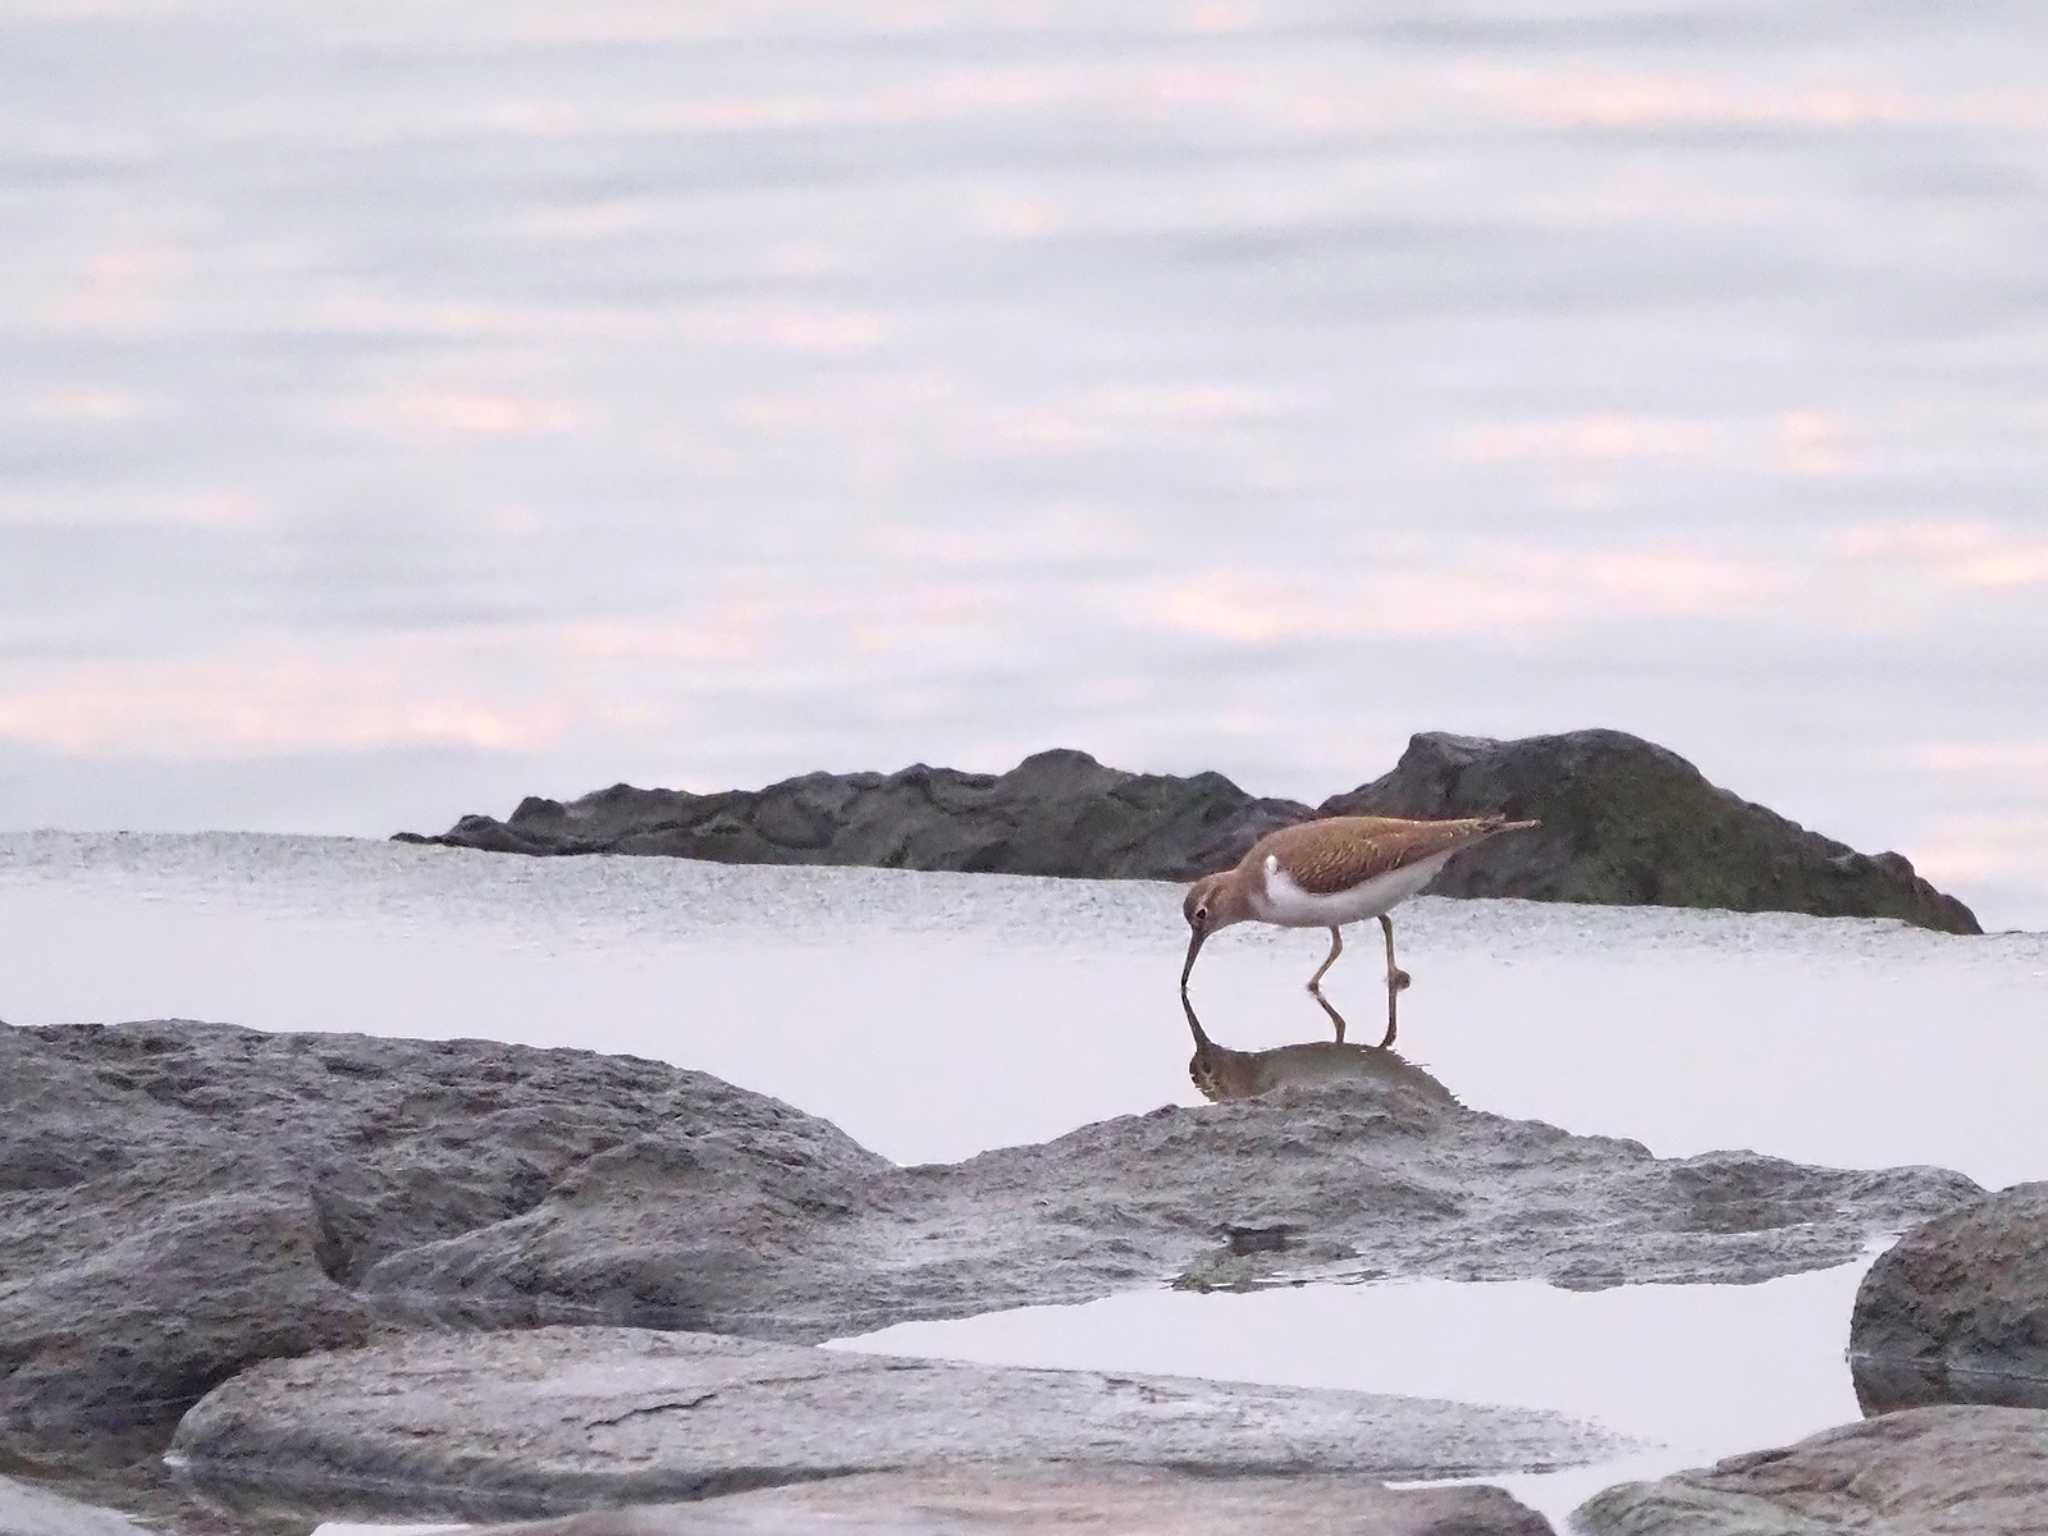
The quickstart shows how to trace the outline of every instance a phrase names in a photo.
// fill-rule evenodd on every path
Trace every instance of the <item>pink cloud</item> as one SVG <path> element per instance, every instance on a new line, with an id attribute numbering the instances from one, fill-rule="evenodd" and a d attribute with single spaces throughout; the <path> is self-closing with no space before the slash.
<path id="1" fill-rule="evenodd" d="M 1652 612 L 1702 613 L 1746 605 L 1781 593 L 1793 584 L 1791 574 L 1777 564 L 1717 557 L 1683 550 L 1651 550 L 1595 554 L 1583 562 L 1584 580 L 1635 607 Z"/>
<path id="2" fill-rule="evenodd" d="M 30 398 L 27 403 L 28 414 L 35 419 L 64 422 L 110 423 L 133 419 L 142 413 L 144 406 L 140 398 L 126 391 L 86 387 L 51 391 Z"/>
<path id="3" fill-rule="evenodd" d="M 1476 67 L 1456 71 L 1457 83 L 1471 94 L 1493 102 L 1518 116 L 1565 126 L 1646 127 L 1711 126 L 1788 126 L 1838 128 L 1880 124 L 1933 124 L 1963 122 L 2005 127 L 2039 126 L 2046 117 L 2039 102 L 2016 94 L 1927 95 L 1812 82 L 1780 83 L 1750 80 L 1718 80 L 1704 75 L 1666 72 L 1565 69 L 1546 71 Z"/>
<path id="4" fill-rule="evenodd" d="M 48 748 L 89 755 L 204 758 L 427 745 L 455 745 L 496 750 L 538 748 L 559 739 L 569 723 L 561 704 L 545 702 L 502 703 L 420 680 L 430 666 L 399 661 L 354 663 L 301 655 L 73 666 L 38 686 L 0 693 L 0 734 Z"/>
<path id="5" fill-rule="evenodd" d="M 527 437 L 562 434 L 576 430 L 583 421 L 579 411 L 565 402 L 511 393 L 422 392 L 399 395 L 385 403 L 402 424 L 457 434 L 484 436 Z"/>
<path id="6" fill-rule="evenodd" d="M 1455 430 L 1448 439 L 1454 455 L 1468 461 L 1484 463 L 1531 460 L 1601 463 L 1681 457 L 1698 458 L 1712 454 L 1721 440 L 1721 428 L 1709 421 L 1614 414 L 1613 413 L 1486 424 Z"/>
<path id="7" fill-rule="evenodd" d="M 1983 589 L 2006 589 L 2048 584 L 2048 539 L 2026 535 L 1983 521 L 1924 520 L 1868 525 L 1844 531 L 1834 539 L 1834 550 L 1851 561 L 1910 567 L 1929 580 L 1950 585 Z"/>
<path id="8" fill-rule="evenodd" d="M 1912 857 L 1917 870 L 1935 883 L 1948 885 L 2005 878 L 2033 880 L 2048 861 L 2048 815 L 2025 814 L 2009 816 L 1944 817 L 1935 821 L 1925 836 L 1914 839 Z"/>
<path id="9" fill-rule="evenodd" d="M 1384 547 L 1377 570 L 1316 576 L 1293 571 L 1206 571 L 1150 587 L 1129 606 L 1154 627 L 1248 645 L 1298 639 L 1385 636 L 1420 638 L 1568 629 L 1629 617 L 1735 612 L 1769 600 L 1793 585 L 1794 574 L 1773 563 L 1722 556 L 1682 547 L 1617 548 L 1568 553 L 1508 541 L 1486 541 L 1439 550 Z"/>
<path id="10" fill-rule="evenodd" d="M 1259 644 L 1287 640 L 1386 637 L 1434 637 L 1556 624 L 1566 616 L 1557 597 L 1537 586 L 1446 571 L 1395 570 L 1366 579 L 1315 580 L 1283 572 L 1207 571 L 1170 584 L 1143 597 L 1133 611 L 1155 627 L 1232 643 Z"/>
<path id="11" fill-rule="evenodd" d="M 2048 773 L 2048 739 L 2029 740 L 1953 740 L 1922 742 L 1908 749 L 1906 756 L 1911 766 L 1940 773 L 2000 776 L 2029 776 Z"/>

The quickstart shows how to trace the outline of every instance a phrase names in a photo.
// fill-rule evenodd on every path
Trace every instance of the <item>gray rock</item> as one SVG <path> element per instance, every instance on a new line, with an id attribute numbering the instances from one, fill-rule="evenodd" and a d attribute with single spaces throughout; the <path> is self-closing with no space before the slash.
<path id="1" fill-rule="evenodd" d="M 817 1342 L 908 1320 L 1097 1297 L 1171 1276 L 1184 1286 L 1252 1286 L 1318 1273 L 1548 1279 L 1567 1285 L 1759 1279 L 1847 1261 L 1870 1237 L 1957 1207 L 1981 1193 L 1967 1178 L 1931 1169 L 1843 1172 L 1737 1152 L 1658 1160 L 1636 1144 L 1466 1110 L 1420 1070 L 1388 1071 L 1397 1058 L 1358 1058 L 1375 1070 L 1197 1109 L 1163 1108 L 951 1165 L 898 1168 L 788 1105 L 661 1063 L 495 1044 L 256 1033 L 219 1025 L 152 1023 L 0 1030 L 0 1432 L 25 1451 L 130 1455 L 160 1448 L 177 1416 L 209 1388 L 254 1361 L 365 1341 L 399 1326 L 609 1323 Z"/>
<path id="2" fill-rule="evenodd" d="M 140 1528 L 124 1516 L 0 1474 L 0 1536 L 140 1536 Z"/>
<path id="3" fill-rule="evenodd" d="M 2012 1186 L 1911 1230 L 1876 1261 L 1861 1282 L 1852 1314 L 1850 1347 L 1865 1398 L 1888 1404 L 1935 1400 L 1974 1402 L 2039 1402 L 2048 1389 L 2048 1182 Z"/>
<path id="4" fill-rule="evenodd" d="M 350 1500 L 363 1510 L 384 1506 L 418 1517 L 493 1509 L 566 1513 L 599 1504 L 684 1499 L 868 1471 L 959 1468 L 973 1463 L 1052 1462 L 1187 1468 L 1214 1475 L 1338 1472 L 1404 1479 L 1583 1464 L 1626 1448 L 1614 1436 L 1547 1411 L 1166 1377 L 992 1367 L 793 1347 L 709 1336 L 598 1328 L 553 1328 L 514 1333 L 440 1333 L 347 1352 L 264 1363 L 214 1389 L 180 1423 L 171 1450 L 199 1481 Z"/>
<path id="5" fill-rule="evenodd" d="M 1965 1403 L 2048 1409 L 2048 1380 L 1949 1368 L 1940 1365 L 1853 1355 L 1850 1361 L 1853 1384 L 1860 1410 L 1868 1417 L 1930 1405 Z"/>
<path id="6" fill-rule="evenodd" d="M 400 832 L 403 841 L 526 854 L 654 854 L 748 863 L 852 864 L 915 869 L 1182 880 L 1232 864 L 1264 832 L 1318 813 L 1443 817 L 1498 811 L 1544 819 L 1543 831 L 1494 840 L 1449 862 L 1430 889 L 1437 894 L 1890 917 L 1952 933 L 1980 932 L 1968 907 L 1931 887 L 1897 852 L 1866 856 L 1710 784 L 1690 763 L 1664 748 L 1614 730 L 1589 730 L 1506 742 L 1429 732 L 1415 736 L 1392 773 L 1311 809 L 1293 801 L 1258 799 L 1214 772 L 1186 778 L 1120 772 L 1075 751 L 1041 752 L 1000 777 L 916 766 L 895 774 L 809 775 L 756 790 L 703 795 L 618 785 L 567 803 L 530 796 L 504 821 L 472 814 L 438 837 Z"/>
<path id="7" fill-rule="evenodd" d="M 798 1536 L 813 1532 L 842 1536 L 1049 1536 L 1084 1528 L 1120 1532 L 1171 1532 L 1178 1536 L 1234 1536 L 1283 1531 L 1302 1536 L 1554 1536 L 1549 1522 L 1498 1487 L 1479 1485 L 1393 1489 L 1367 1478 L 1337 1474 L 1231 1477 L 1157 1468 L 1069 1465 L 1056 1467 L 961 1467 L 858 1475 L 721 1497 L 710 1501 L 592 1511 L 542 1522 L 482 1528 L 470 1536 Z"/>
<path id="8" fill-rule="evenodd" d="M 573 1176 L 602 1177 L 606 1158 L 622 1161 L 691 1213 L 687 1283 L 665 1272 L 662 1319 L 725 1311 L 772 1258 L 775 1233 L 810 1231 L 824 1193 L 890 1167 L 825 1122 L 707 1076 L 648 1061 L 469 1041 L 431 1042 L 317 1034 L 270 1035 L 218 1025 L 158 1022 L 0 1030 L 0 1429 L 15 1446 L 66 1454 L 86 1443 L 107 1457 L 159 1448 L 179 1416 L 211 1386 L 252 1361 L 356 1342 L 408 1313 L 402 1297 L 361 1295 L 361 1277 L 387 1256 L 513 1218 L 552 1192 L 573 1201 Z M 627 1255 L 614 1255 L 608 1279 L 624 1290 L 594 1290 L 582 1302 L 589 1313 L 617 1321 L 635 1316 Z"/>
<path id="9" fill-rule="evenodd" d="M 2048 1527 L 2048 1412 L 1994 1407 L 1934 1407 L 1892 1414 L 1827 1431 L 1782 1449 L 1749 1453 L 1656 1481 L 1625 1484 L 1603 1491 L 1574 1512 L 1572 1522 L 1590 1536 L 1823 1536 L 1834 1531 L 1866 1536 L 2037 1536 Z"/>
<path id="10" fill-rule="evenodd" d="M 588 1321 L 591 1298 L 631 1293 L 642 1303 L 633 1321 L 815 1343 L 913 1318 L 943 1318 L 1023 1305 L 1080 1302 L 1170 1276 L 1188 1288 L 1254 1286 L 1316 1274 L 1480 1279 L 1541 1278 L 1580 1289 L 1639 1282 L 1752 1281 L 1850 1261 L 1875 1235 L 1975 1198 L 1979 1187 L 1961 1175 L 1928 1168 L 1857 1172 L 1805 1166 L 1744 1151 L 1658 1160 L 1636 1141 L 1591 1137 L 1463 1108 L 1430 1076 L 1397 1058 L 1351 1054 L 1366 1070 L 1323 1081 L 1283 1082 L 1268 1092 L 1198 1110 L 1172 1108 L 1100 1122 L 1041 1145 L 999 1149 L 957 1164 L 905 1168 L 864 1180 L 746 1290 L 720 1292 L 716 1306 L 662 1311 L 669 1294 L 701 1304 L 695 1216 L 667 1194 L 660 1145 L 643 1141 L 604 1155 L 518 1217 L 387 1258 L 363 1278 L 364 1293 L 458 1295 L 523 1322 Z"/>
<path id="11" fill-rule="evenodd" d="M 1586 730 L 1508 741 L 1434 733 L 1415 735 L 1396 767 L 1384 777 L 1324 803 L 1320 814 L 1367 814 L 1430 818 L 1496 812 L 1543 821 L 1541 829 L 1493 840 L 1449 862 L 1429 889 L 1439 895 L 1784 911 L 1830 916 L 1890 917 L 1940 931 L 1972 935 L 1982 931 L 1970 909 L 1917 876 L 1908 860 L 1894 852 L 1866 856 L 1710 783 L 1689 761 L 1666 749 L 1616 730 Z"/>

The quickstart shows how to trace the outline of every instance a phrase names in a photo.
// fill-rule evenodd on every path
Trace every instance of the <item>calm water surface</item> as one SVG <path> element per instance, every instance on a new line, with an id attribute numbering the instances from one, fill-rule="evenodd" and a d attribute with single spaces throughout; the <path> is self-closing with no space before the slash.
<path id="1" fill-rule="evenodd" d="M 707 1070 L 824 1115 L 897 1160 L 950 1159 L 1168 1103 L 1201 1103 L 1186 1074 L 1190 1043 L 1175 991 L 1183 935 L 1176 888 L 1154 884 L 724 866 L 652 859 L 533 860 L 336 838 L 0 835 L 0 929 L 8 938 L 0 1012 L 12 1024 L 188 1015 L 272 1029 L 490 1038 L 641 1054 Z M 1964 940 L 1877 922 L 1421 898 L 1400 909 L 1401 960 L 1416 982 L 1403 999 L 1401 1048 L 1473 1107 L 1640 1139 L 1663 1155 L 1737 1146 L 1841 1166 L 1937 1162 L 1995 1186 L 2048 1172 L 2038 1087 L 2048 1069 L 2048 937 L 2025 933 Z M 1607 1482 L 1789 1438 L 1857 1415 L 1842 1352 L 1859 1265 L 1747 1287 L 1637 1287 L 1580 1295 L 1533 1284 L 1321 1286 L 1245 1296 L 1157 1293 L 884 1331 L 851 1346 L 1021 1363 L 1154 1370 L 1551 1406 L 1599 1420 L 1661 1448 L 1632 1464 L 1515 1483 L 1553 1515 Z M 1323 953 L 1316 936 L 1233 930 L 1210 945 L 1195 976 L 1205 1026 L 1218 1041 L 1246 1050 L 1328 1036 L 1327 1022 L 1299 987 Z M 1353 946 L 1327 983 L 1358 1038 L 1375 1038 L 1384 1000 L 1373 946 Z"/>
<path id="2" fill-rule="evenodd" d="M 1156 884 L 703 864 L 659 859 L 541 860 L 342 839 L 0 834 L 0 929 L 9 937 L 0 1016 L 17 1023 L 189 1015 L 267 1028 L 493 1038 L 635 1053 L 707 1070 L 831 1118 L 865 1143 L 901 1161 L 955 1159 L 989 1146 L 1048 1138 L 1093 1118 L 1200 1100 L 1185 1072 L 1191 1044 L 1174 988 L 1185 941 L 1177 888 Z M 1640 1139 L 1662 1155 L 1738 1146 L 1839 1166 L 1940 1163 L 1997 1186 L 2048 1170 L 2048 1133 L 2034 1089 L 2048 1068 L 2048 936 L 2020 933 L 1959 940 L 1886 922 L 1418 898 L 1396 920 L 1401 962 L 1416 980 L 1402 1001 L 1400 1048 L 1473 1107 Z M 1328 1037 L 1328 1022 L 1300 987 L 1327 947 L 1318 936 L 1234 928 L 1206 948 L 1193 987 L 1210 1036 L 1242 1050 Z M 1385 1004 L 1375 946 L 1352 945 L 1325 985 L 1362 1040 L 1376 1039 Z"/>

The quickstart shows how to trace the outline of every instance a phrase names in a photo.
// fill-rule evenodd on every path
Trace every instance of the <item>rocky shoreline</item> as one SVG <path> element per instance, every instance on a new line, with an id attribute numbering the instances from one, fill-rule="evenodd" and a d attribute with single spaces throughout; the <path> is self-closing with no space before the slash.
<path id="1" fill-rule="evenodd" d="M 1961 1208 L 1982 1193 L 1967 1177 L 1935 1169 L 1834 1171 L 1738 1151 L 1660 1160 L 1640 1144 L 1467 1110 L 1414 1074 L 1311 1083 L 1200 1109 L 1160 1108 L 952 1164 L 899 1167 L 860 1147 L 828 1122 L 711 1077 L 651 1061 L 472 1041 L 429 1042 L 355 1035 L 268 1035 L 223 1025 L 158 1021 L 0 1031 L 0 1080 L 23 1086 L 0 1131 L 10 1196 L 0 1223 L 0 1273 L 26 1277 L 0 1290 L 0 1423 L 17 1446 L 57 1449 L 84 1434 L 159 1442 L 206 1390 L 257 1362 L 368 1343 L 383 1330 L 423 1323 L 522 1328 L 565 1324 L 660 1328 L 810 1344 L 906 1321 L 1097 1298 L 1134 1285 L 1246 1286 L 1313 1273 L 1547 1280 L 1566 1286 L 1756 1280 L 1846 1262 L 1876 1234 Z"/>
<path id="2" fill-rule="evenodd" d="M 1160 1376 L 988 1367 L 635 1329 L 556 1327 L 517 1332 L 418 1335 L 346 1353 L 267 1362 L 216 1388 L 181 1421 L 171 1451 L 209 1487 L 288 1492 L 363 1514 L 417 1515 L 426 1490 L 460 1490 L 453 1507 L 465 1514 L 561 1514 L 596 1506 L 686 1500 L 909 1467 L 979 1465 L 1198 1468 L 1206 1475 L 1246 1479 L 1306 1473 L 1388 1481 L 1585 1464 L 1628 1448 L 1619 1438 L 1553 1413 L 1354 1392 L 1288 1389 Z"/>
<path id="3" fill-rule="evenodd" d="M 1138 1285 L 1249 1288 L 1313 1277 L 1541 1278 L 1563 1286 L 1760 1279 L 1845 1262 L 1881 1233 L 1919 1227 L 1872 1271 L 1856 1313 L 1858 1361 L 1949 1352 L 1974 1369 L 2038 1370 L 2015 1328 L 2043 1299 L 1996 1257 L 2036 1242 L 2040 1185 L 1992 1195 L 1942 1169 L 1820 1169 L 1742 1151 L 1660 1160 L 1639 1144 L 1469 1110 L 1422 1069 L 1366 1047 L 1221 1053 L 1215 1105 L 1130 1115 L 949 1165 L 898 1167 L 791 1105 L 659 1062 L 483 1042 L 266 1034 L 220 1024 L 157 1022 L 0 1029 L 0 1415 L 13 1473 L 55 1482 L 54 1492 L 0 1481 L 0 1530 L 100 1532 L 94 1512 L 54 1515 L 56 1493 L 107 1490 L 167 1531 L 198 1530 L 189 1497 L 267 1531 L 281 1510 L 434 1518 L 571 1517 L 544 1529 L 586 1533 L 665 1530 L 662 1500 L 732 1501 L 709 1530 L 958 1528 L 885 1522 L 913 1488 L 922 1508 L 973 1511 L 989 1530 L 1051 1530 L 1063 1511 L 1207 1509 L 1187 1530 L 1253 1528 L 1347 1507 L 1380 1521 L 1327 1528 L 1540 1533 L 1548 1522 L 1492 1489 L 1383 1490 L 1384 1481 L 1471 1477 L 1612 1458 L 1612 1434 L 1545 1411 L 1159 1377 L 955 1366 L 814 1348 L 892 1322 L 1098 1297 Z M 1901 1458 L 1942 1468 L 1969 1456 L 2026 1490 L 2045 1413 L 1914 1433 L 1844 1431 L 1808 1457 L 1812 1479 Z M 1740 1524 L 1673 1524 L 1670 1509 L 1758 1496 L 1727 1465 L 1596 1499 L 1594 1531 L 1745 1530 Z M 1923 1349 L 1896 1325 L 1905 1314 L 1950 1318 Z M 1212 1505 L 1190 1494 L 1191 1472 L 1214 1482 Z"/>
<path id="4" fill-rule="evenodd" d="M 404 842 L 529 855 L 615 854 L 683 857 L 739 863 L 859 865 L 919 870 L 1181 880 L 1232 864 L 1261 834 L 1313 815 L 1364 814 L 1435 818 L 1495 813 L 1542 820 L 1542 830 L 1482 845 L 1449 862 L 1430 888 L 1433 894 L 1891 918 L 1951 934 L 1982 932 L 1969 907 L 1929 885 L 1899 853 L 1862 854 L 1714 785 L 1680 755 L 1621 731 L 1586 730 L 1506 741 L 1430 732 L 1416 735 L 1390 773 L 1316 805 L 1253 796 L 1216 772 L 1184 777 L 1124 772 L 1077 751 L 1043 751 L 1000 776 L 918 765 L 895 773 L 810 774 L 755 790 L 704 794 L 618 785 L 566 802 L 530 796 L 505 820 L 469 814 L 441 835 L 395 834 Z"/>

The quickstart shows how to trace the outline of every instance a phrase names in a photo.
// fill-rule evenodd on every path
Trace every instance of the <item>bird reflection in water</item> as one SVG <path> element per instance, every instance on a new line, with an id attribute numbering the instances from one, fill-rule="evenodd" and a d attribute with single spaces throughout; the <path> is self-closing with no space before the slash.
<path id="1" fill-rule="evenodd" d="M 1439 1079 L 1395 1052 L 1385 1040 L 1375 1047 L 1344 1042 L 1345 1022 L 1325 998 L 1316 999 L 1334 1026 L 1336 1039 L 1311 1041 L 1258 1051 L 1241 1051 L 1217 1044 L 1208 1037 L 1185 993 L 1181 1000 L 1195 1046 L 1189 1065 L 1190 1079 L 1207 1100 L 1217 1102 L 1257 1096 L 1291 1084 L 1316 1084 L 1363 1079 L 1402 1085 L 1424 1098 L 1455 1105 L 1457 1100 Z"/>

